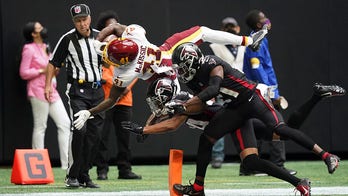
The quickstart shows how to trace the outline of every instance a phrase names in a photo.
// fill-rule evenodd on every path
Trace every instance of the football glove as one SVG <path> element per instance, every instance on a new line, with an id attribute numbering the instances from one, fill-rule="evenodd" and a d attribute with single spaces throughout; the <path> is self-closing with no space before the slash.
<path id="1" fill-rule="evenodd" d="M 101 42 L 97 40 L 94 40 L 93 45 L 98 55 L 102 56 L 103 51 L 107 43 L 108 42 Z"/>
<path id="2" fill-rule="evenodd" d="M 138 135 L 142 135 L 143 133 L 143 127 L 138 125 L 139 124 L 134 123 L 130 121 L 122 121 L 121 124 L 122 128 L 126 130 L 134 133 Z"/>
<path id="3" fill-rule="evenodd" d="M 179 100 L 173 100 L 169 101 L 169 102 L 165 104 L 165 108 L 166 107 L 173 112 L 171 113 L 173 114 L 181 114 L 185 112 L 186 111 L 186 107 L 184 106 L 184 102 L 183 102 Z"/>
<path id="4" fill-rule="evenodd" d="M 265 25 L 264 25 L 262 29 L 252 34 L 251 37 L 253 41 L 253 43 L 252 44 L 248 46 L 251 50 L 255 52 L 256 51 L 259 49 L 261 42 L 265 36 L 268 32 L 268 31 L 267 27 L 268 28 L 267 24 Z"/>
<path id="5" fill-rule="evenodd" d="M 140 135 L 136 135 L 136 139 L 137 143 L 144 143 L 145 141 L 149 135 L 147 134 L 144 134 Z"/>
<path id="6" fill-rule="evenodd" d="M 78 112 L 73 116 L 78 118 L 73 122 L 74 127 L 78 130 L 81 130 L 85 123 L 90 117 L 91 113 L 87 110 L 82 110 Z"/>

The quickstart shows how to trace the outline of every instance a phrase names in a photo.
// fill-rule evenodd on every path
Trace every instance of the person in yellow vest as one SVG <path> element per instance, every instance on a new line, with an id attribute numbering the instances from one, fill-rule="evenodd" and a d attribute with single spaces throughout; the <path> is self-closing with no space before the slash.
<path id="1" fill-rule="evenodd" d="M 127 88 L 128 92 L 116 102 L 115 106 L 106 112 L 106 116 L 103 129 L 101 133 L 101 139 L 98 151 L 96 157 L 95 162 L 97 169 L 98 180 L 107 180 L 109 176 L 107 176 L 109 169 L 110 152 L 108 148 L 108 140 L 111 130 L 113 129 L 116 135 L 117 139 L 117 147 L 118 151 L 117 156 L 117 165 L 119 173 L 118 179 L 141 179 L 142 177 L 132 172 L 130 160 L 131 160 L 131 152 L 129 142 L 130 137 L 130 133 L 122 128 L 120 123 L 123 121 L 131 121 L 132 117 L 132 108 L 133 104 L 131 87 L 132 88 L 138 79 L 135 79 Z M 113 84 L 114 67 L 104 64 L 103 68 L 102 77 L 105 82 L 102 86 L 104 90 L 105 94 L 105 98 L 109 97 L 110 89 Z M 101 13 L 98 20 L 97 25 L 98 31 L 110 24 L 118 22 L 118 17 L 116 13 L 112 11 L 106 11 Z"/>

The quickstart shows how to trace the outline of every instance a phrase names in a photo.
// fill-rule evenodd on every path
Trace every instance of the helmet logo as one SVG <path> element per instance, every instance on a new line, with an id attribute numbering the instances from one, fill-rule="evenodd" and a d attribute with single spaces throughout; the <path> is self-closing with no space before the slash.
<path id="1" fill-rule="evenodd" d="M 179 58 L 181 59 L 179 60 L 186 61 L 185 63 L 186 65 L 186 62 L 189 63 L 188 66 L 191 66 L 194 61 L 195 58 L 198 58 L 198 55 L 196 51 L 190 46 L 184 46 L 182 50 Z"/>
<path id="2" fill-rule="evenodd" d="M 169 98 L 170 97 L 166 94 L 171 94 L 173 91 L 172 86 L 170 84 L 166 84 L 163 80 L 159 80 L 157 84 L 155 90 L 156 88 L 155 92 L 156 91 L 155 93 L 160 99 L 163 104 L 167 102 Z"/>

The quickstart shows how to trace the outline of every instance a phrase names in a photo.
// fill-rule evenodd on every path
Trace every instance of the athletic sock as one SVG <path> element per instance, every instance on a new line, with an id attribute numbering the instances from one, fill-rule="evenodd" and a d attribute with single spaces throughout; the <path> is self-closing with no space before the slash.
<path id="1" fill-rule="evenodd" d="M 328 156 L 331 154 L 327 152 L 323 150 L 324 151 L 322 151 L 318 154 L 320 155 L 322 160 L 325 160 L 327 157 Z"/>
<path id="2" fill-rule="evenodd" d="M 193 185 L 194 190 L 199 191 L 203 190 L 204 188 L 204 182 L 203 182 L 199 180 L 195 179 L 195 181 Z"/>

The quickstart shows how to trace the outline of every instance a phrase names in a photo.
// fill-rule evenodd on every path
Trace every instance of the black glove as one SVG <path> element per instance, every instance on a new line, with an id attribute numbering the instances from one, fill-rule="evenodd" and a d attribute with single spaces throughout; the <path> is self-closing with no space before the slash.
<path id="1" fill-rule="evenodd" d="M 248 46 L 251 50 L 255 52 L 255 51 L 259 50 L 260 45 L 263 39 L 268 32 L 267 28 L 269 27 L 266 25 L 264 25 L 262 29 L 252 34 L 251 37 L 253 39 L 253 43 L 252 44 Z"/>
<path id="2" fill-rule="evenodd" d="M 138 135 L 142 135 L 143 133 L 143 127 L 138 125 L 139 124 L 134 123 L 130 121 L 122 121 L 121 124 L 122 128 L 126 130 L 134 133 Z"/>
<path id="3" fill-rule="evenodd" d="M 181 114 L 185 112 L 186 111 L 186 107 L 182 104 L 184 104 L 184 102 L 177 100 L 172 100 L 165 104 L 165 105 L 168 109 L 172 111 L 172 114 Z"/>

